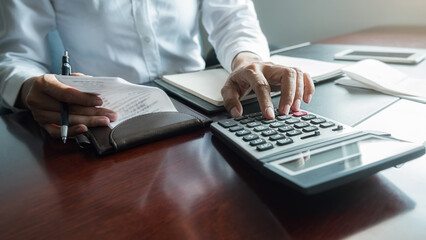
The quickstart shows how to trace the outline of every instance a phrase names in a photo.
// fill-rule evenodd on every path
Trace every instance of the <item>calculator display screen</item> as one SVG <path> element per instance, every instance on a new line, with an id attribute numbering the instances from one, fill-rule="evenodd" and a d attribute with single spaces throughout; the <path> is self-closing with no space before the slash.
<path id="1" fill-rule="evenodd" d="M 408 143 L 387 139 L 374 137 L 370 137 L 365 139 L 340 143 L 318 149 L 308 150 L 304 151 L 297 155 L 286 159 L 278 165 L 283 168 L 292 175 L 306 172 L 315 169 L 316 175 L 327 175 L 334 172 L 339 172 L 353 168 L 358 166 L 365 165 L 388 158 L 404 151 L 405 151 L 411 147 Z"/>

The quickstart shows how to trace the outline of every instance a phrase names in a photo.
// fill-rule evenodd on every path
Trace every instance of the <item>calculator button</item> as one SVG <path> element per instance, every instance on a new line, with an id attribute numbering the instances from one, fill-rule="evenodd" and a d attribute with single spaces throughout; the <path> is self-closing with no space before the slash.
<path id="1" fill-rule="evenodd" d="M 255 117 L 262 116 L 262 113 L 261 112 L 258 112 L 254 113 L 248 114 L 248 117 L 252 117 L 251 118 Z"/>
<path id="2" fill-rule="evenodd" d="M 281 127 L 286 125 L 285 124 L 284 122 L 273 122 L 275 123 L 271 123 L 270 126 L 270 127 L 275 128 Z"/>
<path id="3" fill-rule="evenodd" d="M 277 134 L 272 136 L 271 137 L 270 135 L 269 140 L 274 141 L 275 141 L 285 138 L 285 135 L 281 134 Z"/>
<path id="4" fill-rule="evenodd" d="M 302 134 L 303 133 L 299 130 L 291 130 L 293 131 L 289 131 L 285 134 L 288 136 L 294 136 Z"/>
<path id="5" fill-rule="evenodd" d="M 336 127 L 331 130 L 333 131 L 338 131 L 343 129 L 343 126 L 341 125 L 340 125 L 336 126 Z"/>
<path id="6" fill-rule="evenodd" d="M 327 128 L 331 127 L 335 125 L 333 122 L 324 122 L 326 123 L 321 123 L 320 126 L 322 128 Z"/>
<path id="7" fill-rule="evenodd" d="M 281 146 L 293 143 L 293 140 L 290 138 L 284 138 L 286 139 L 282 139 L 277 141 L 277 145 Z"/>
<path id="8" fill-rule="evenodd" d="M 310 132 L 318 130 L 318 127 L 314 126 L 309 126 L 304 128 L 303 127 L 303 132 Z"/>
<path id="9" fill-rule="evenodd" d="M 263 122 L 261 123 L 268 124 L 278 121 L 275 119 L 266 119 L 261 121 Z"/>
<path id="10" fill-rule="evenodd" d="M 293 118 L 286 120 L 285 123 L 290 124 L 292 124 L 300 122 L 300 119 L 294 118 Z"/>
<path id="11" fill-rule="evenodd" d="M 312 119 L 311 122 L 313 124 L 320 124 L 326 122 L 326 120 L 322 118 L 314 118 L 316 119 Z"/>
<path id="12" fill-rule="evenodd" d="M 251 131 L 244 129 L 245 130 L 241 130 L 236 132 L 236 136 L 240 136 L 239 137 L 247 135 L 251 133 Z"/>
<path id="13" fill-rule="evenodd" d="M 248 118 L 248 119 L 241 120 L 240 123 L 242 124 L 246 124 L 254 121 L 254 119 L 252 119 Z"/>
<path id="14" fill-rule="evenodd" d="M 318 131 L 316 131 L 308 135 L 302 136 L 301 139 L 306 139 L 312 137 L 321 135 L 320 134 L 320 132 Z"/>
<path id="15" fill-rule="evenodd" d="M 296 111 L 298 112 L 293 112 L 293 114 L 292 115 L 296 117 L 299 117 L 307 115 L 307 112 L 303 111 Z"/>
<path id="16" fill-rule="evenodd" d="M 268 143 L 264 143 L 257 146 L 257 150 L 259 151 L 263 151 L 268 150 L 273 148 L 273 145 L 271 143 L 267 142 Z"/>
<path id="17" fill-rule="evenodd" d="M 257 138 L 259 139 L 252 140 L 250 143 L 251 146 L 256 146 L 267 142 L 263 139 L 261 138 Z"/>
<path id="18" fill-rule="evenodd" d="M 281 116 L 276 116 L 276 119 L 280 120 L 283 121 L 281 120 L 286 120 L 292 117 L 290 116 L 292 115 L 279 115 Z"/>
<path id="19" fill-rule="evenodd" d="M 258 126 L 262 124 L 259 122 L 250 122 L 252 123 L 248 123 L 247 126 L 248 127 L 252 128 Z"/>
<path id="20" fill-rule="evenodd" d="M 262 116 L 258 116 L 254 118 L 256 121 L 259 121 L 267 119 Z"/>
<path id="21" fill-rule="evenodd" d="M 292 126 L 286 126 L 278 128 L 279 131 L 282 132 L 286 132 L 290 131 L 294 129 Z"/>
<path id="22" fill-rule="evenodd" d="M 246 116 L 242 116 L 234 118 L 234 120 L 239 121 L 249 118 Z"/>
<path id="23" fill-rule="evenodd" d="M 308 126 L 310 125 L 306 122 L 301 122 L 294 124 L 294 127 L 297 128 L 303 128 Z"/>
<path id="24" fill-rule="evenodd" d="M 234 132 L 244 129 L 244 127 L 239 125 L 232 127 L 229 128 L 229 131 Z"/>
<path id="25" fill-rule="evenodd" d="M 270 128 L 266 125 L 260 125 L 262 126 L 258 126 L 254 128 L 254 131 L 259 132 L 264 131 L 269 129 Z"/>
<path id="26" fill-rule="evenodd" d="M 254 134 L 250 134 L 243 137 L 244 142 L 245 141 L 251 141 L 259 138 L 258 135 Z"/>
<path id="27" fill-rule="evenodd" d="M 227 128 L 232 127 L 237 125 L 237 124 L 234 120 L 230 119 L 225 119 L 227 120 L 223 120 L 218 122 L 219 124 L 220 125 L 225 128 Z"/>
<path id="28" fill-rule="evenodd" d="M 312 114 L 308 114 L 304 116 L 303 115 L 302 120 L 311 120 L 315 118 L 316 118 L 316 116 Z"/>
<path id="29" fill-rule="evenodd" d="M 277 132 L 275 130 L 269 129 L 262 132 L 263 137 L 264 136 L 269 136 L 277 134 Z"/>

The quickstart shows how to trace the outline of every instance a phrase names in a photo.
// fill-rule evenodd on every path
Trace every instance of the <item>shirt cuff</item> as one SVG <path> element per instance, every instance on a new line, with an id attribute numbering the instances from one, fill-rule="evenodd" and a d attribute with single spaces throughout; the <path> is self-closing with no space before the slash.
<path id="1" fill-rule="evenodd" d="M 239 44 L 238 47 L 232 49 L 228 49 L 222 59 L 223 59 L 222 66 L 227 72 L 231 73 L 232 71 L 232 63 L 234 59 L 239 53 L 244 52 L 250 52 L 255 54 L 259 56 L 262 62 L 263 61 L 269 61 L 270 55 L 269 49 L 266 45 L 266 47 L 262 47 L 260 48 L 258 44 L 251 44 L 247 43 L 249 44 Z M 221 57 L 218 56 L 220 60 Z"/>
<path id="2" fill-rule="evenodd" d="M 43 72 L 38 73 L 28 74 L 20 72 L 21 73 L 15 73 L 13 77 L 8 79 L 5 83 L 2 94 L 2 105 L 3 105 L 7 108 L 11 109 L 13 111 L 18 111 L 19 109 L 15 107 L 15 104 L 20 92 L 20 90 L 24 82 L 28 79 L 32 77 L 37 76 L 44 74 Z"/>

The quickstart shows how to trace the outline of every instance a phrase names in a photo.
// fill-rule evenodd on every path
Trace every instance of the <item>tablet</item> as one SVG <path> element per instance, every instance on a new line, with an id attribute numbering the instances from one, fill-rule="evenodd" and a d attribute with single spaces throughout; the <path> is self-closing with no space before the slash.
<path id="1" fill-rule="evenodd" d="M 333 57 L 337 60 L 357 60 L 370 59 L 374 59 L 389 63 L 413 64 L 416 64 L 420 62 L 424 59 L 425 55 L 424 53 L 413 52 L 407 51 L 371 51 L 357 50 L 349 49 L 338 53 Z"/>

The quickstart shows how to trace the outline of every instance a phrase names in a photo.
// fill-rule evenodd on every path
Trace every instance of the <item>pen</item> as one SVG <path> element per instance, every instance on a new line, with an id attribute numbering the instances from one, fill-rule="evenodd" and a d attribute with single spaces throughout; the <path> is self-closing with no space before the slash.
<path id="1" fill-rule="evenodd" d="M 62 102 L 61 105 L 61 121 L 60 125 L 61 129 L 61 137 L 63 142 L 66 143 L 68 130 L 68 116 L 69 112 L 67 103 Z M 69 64 L 69 60 L 68 51 L 64 51 L 64 54 L 62 58 L 61 74 L 64 75 L 70 75 L 71 73 L 71 65 Z"/>

